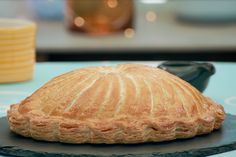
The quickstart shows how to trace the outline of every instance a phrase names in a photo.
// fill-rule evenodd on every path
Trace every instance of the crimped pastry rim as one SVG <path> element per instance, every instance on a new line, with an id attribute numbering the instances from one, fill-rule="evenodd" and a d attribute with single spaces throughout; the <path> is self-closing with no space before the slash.
<path id="1" fill-rule="evenodd" d="M 83 121 L 79 122 L 75 120 L 67 119 L 56 117 L 36 115 L 29 113 L 25 115 L 18 112 L 18 108 L 19 104 L 13 104 L 7 112 L 8 122 L 11 130 L 16 133 L 26 137 L 32 137 L 33 139 L 47 141 L 78 144 L 85 143 L 104 144 L 128 144 L 137 143 L 156 142 L 167 141 L 177 139 L 190 138 L 198 135 L 205 134 L 209 133 L 216 129 L 219 129 L 225 118 L 225 114 L 222 106 L 217 104 L 216 103 L 216 107 L 223 111 L 215 115 L 206 114 L 206 116 L 199 117 L 191 121 L 183 121 L 177 120 L 166 122 L 153 122 L 153 120 L 147 119 L 138 120 L 139 123 L 133 123 L 134 121 L 130 119 L 130 123 L 127 123 L 128 120 L 124 121 L 118 119 L 114 119 L 108 120 L 110 122 L 102 121 Z M 141 128 L 141 124 L 145 124 L 145 127 Z M 119 135 L 117 135 L 117 127 L 119 130 Z M 83 134 L 90 135 L 90 137 L 85 138 L 87 137 Z M 185 130 L 190 129 L 186 132 L 180 130 Z M 135 134 L 135 138 L 131 137 Z M 105 124 L 109 124 L 108 126 L 104 125 Z M 124 136 L 118 136 L 122 134 Z M 114 130 L 110 129 L 113 128 Z"/>

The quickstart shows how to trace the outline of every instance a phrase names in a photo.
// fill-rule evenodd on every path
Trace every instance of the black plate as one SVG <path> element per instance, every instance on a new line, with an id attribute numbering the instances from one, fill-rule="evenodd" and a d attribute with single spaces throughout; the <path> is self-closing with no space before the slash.
<path id="1" fill-rule="evenodd" d="M 204 156 L 211 155 L 228 151 L 236 149 L 236 116 L 231 115 L 227 115 L 227 117 L 222 128 L 207 135 L 199 136 L 190 139 L 169 141 L 169 142 L 154 143 L 125 145 L 108 145 L 102 144 L 98 145 L 88 144 L 83 144 L 77 145 L 56 143 L 36 141 L 29 138 L 25 138 L 20 136 L 13 133 L 9 130 L 6 117 L 0 119 L 0 153 L 7 155 L 13 155 L 25 157 L 30 156 L 40 156 L 55 157 L 53 156 L 66 157 L 64 156 L 72 157 L 76 156 L 83 157 L 97 156 L 101 157 L 108 156 L 118 157 L 131 156 L 163 156 L 167 157 L 176 156 L 174 157 L 183 156 Z"/>

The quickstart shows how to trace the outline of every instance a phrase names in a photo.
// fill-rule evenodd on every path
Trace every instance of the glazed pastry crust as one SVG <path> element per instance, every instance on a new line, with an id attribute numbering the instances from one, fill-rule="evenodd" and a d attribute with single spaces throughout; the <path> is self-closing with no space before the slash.
<path id="1" fill-rule="evenodd" d="M 189 138 L 197 135 L 209 133 L 215 129 L 219 129 L 225 118 L 225 113 L 222 106 L 212 101 L 211 99 L 204 96 L 188 83 L 164 71 L 146 66 L 140 65 L 127 64 L 114 67 L 95 67 L 80 69 L 57 77 L 50 81 L 21 103 L 12 105 L 8 113 L 8 118 L 10 129 L 16 133 L 26 137 L 31 137 L 38 140 L 53 141 L 68 143 L 105 143 L 109 144 L 120 143 L 132 143 L 155 142 L 166 141 L 181 138 Z"/>

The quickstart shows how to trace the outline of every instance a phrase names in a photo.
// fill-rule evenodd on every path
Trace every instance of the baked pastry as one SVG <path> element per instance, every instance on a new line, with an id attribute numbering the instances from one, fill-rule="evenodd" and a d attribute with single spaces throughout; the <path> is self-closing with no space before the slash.
<path id="1" fill-rule="evenodd" d="M 223 107 L 204 96 L 197 90 L 188 83 L 173 75 L 163 70 L 142 65 L 130 64 L 125 64 L 112 67 L 108 66 L 92 67 L 84 68 L 70 72 L 54 78 L 20 103 L 12 105 L 8 113 L 8 119 L 11 131 L 26 137 L 31 137 L 38 140 L 53 141 L 58 141 L 68 143 L 105 143 L 109 144 L 116 143 L 131 143 L 154 142 L 171 140 L 179 138 L 189 138 L 196 135 L 205 134 L 219 128 L 224 121 L 225 115 Z"/>

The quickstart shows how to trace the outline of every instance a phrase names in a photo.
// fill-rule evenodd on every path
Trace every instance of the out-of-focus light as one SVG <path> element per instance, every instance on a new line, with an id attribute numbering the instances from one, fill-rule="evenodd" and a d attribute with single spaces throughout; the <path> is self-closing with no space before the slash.
<path id="1" fill-rule="evenodd" d="M 74 20 L 74 24 L 78 27 L 82 27 L 85 23 L 85 22 L 84 18 L 83 18 L 79 16 L 80 17 L 76 17 Z"/>
<path id="2" fill-rule="evenodd" d="M 130 28 L 127 28 L 124 32 L 124 36 L 127 38 L 133 38 L 135 34 L 135 33 L 134 29 Z"/>
<path id="3" fill-rule="evenodd" d="M 148 22 L 152 22 L 156 21 L 157 16 L 155 12 L 153 11 L 148 11 L 146 14 L 146 19 Z"/>
<path id="4" fill-rule="evenodd" d="M 152 4 L 156 3 L 159 4 L 166 3 L 168 1 L 166 0 L 141 0 L 142 3 Z"/>
<path id="5" fill-rule="evenodd" d="M 118 1 L 116 0 L 107 0 L 107 3 L 108 7 L 112 8 L 116 8 L 118 5 Z"/>

